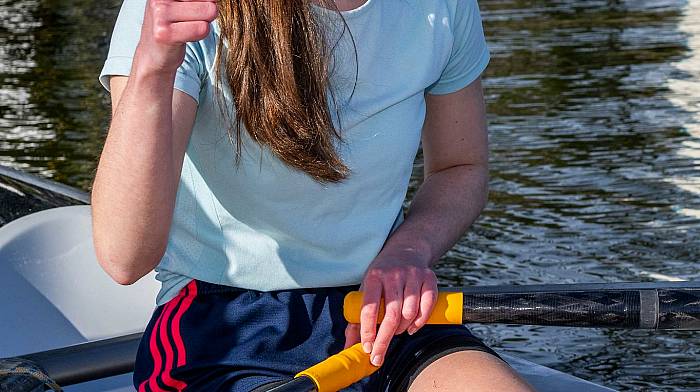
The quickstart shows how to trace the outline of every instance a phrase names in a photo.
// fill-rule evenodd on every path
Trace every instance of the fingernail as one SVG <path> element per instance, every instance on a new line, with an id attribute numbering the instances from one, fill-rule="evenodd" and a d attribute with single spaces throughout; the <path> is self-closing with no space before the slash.
<path id="1" fill-rule="evenodd" d="M 375 366 L 381 366 L 383 358 L 379 355 L 376 355 L 372 357 L 371 363 Z"/>
<path id="2" fill-rule="evenodd" d="M 363 351 L 368 354 L 370 354 L 372 350 L 372 343 L 370 342 L 365 342 L 363 345 Z"/>
<path id="3" fill-rule="evenodd" d="M 416 331 L 416 328 L 412 326 L 408 327 L 407 331 L 409 335 L 413 335 Z"/>

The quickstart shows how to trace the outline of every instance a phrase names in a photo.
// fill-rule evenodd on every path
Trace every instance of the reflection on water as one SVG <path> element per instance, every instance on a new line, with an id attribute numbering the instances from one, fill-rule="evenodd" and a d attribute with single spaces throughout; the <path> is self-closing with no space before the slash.
<path id="1" fill-rule="evenodd" d="M 0 0 L 0 162 L 31 172 L 36 172 L 69 184 L 87 188 L 92 179 L 96 158 L 100 150 L 108 117 L 108 99 L 101 91 L 95 77 L 100 68 L 100 61 L 108 44 L 109 34 L 120 1 L 66 0 Z"/>
<path id="2" fill-rule="evenodd" d="M 687 111 L 690 118 L 683 124 L 683 128 L 691 137 L 682 141 L 677 151 L 677 155 L 697 164 L 700 160 L 700 21 L 700 5 L 697 1 L 688 5 L 686 13 L 679 23 L 678 28 L 687 35 L 687 46 L 691 49 L 683 59 L 673 64 L 676 69 L 692 77 L 678 78 L 669 78 L 666 82 L 669 89 L 668 99 L 675 105 Z M 682 172 L 677 175 L 670 176 L 668 180 L 684 191 L 700 195 L 700 177 L 697 171 L 686 174 Z M 700 219 L 700 206 L 690 205 L 680 208 L 678 212 L 687 216 Z"/>
<path id="3" fill-rule="evenodd" d="M 480 0 L 493 60 L 485 76 L 492 150 L 491 205 L 473 230 L 446 257 L 439 271 L 444 284 L 549 283 L 668 279 L 700 279 L 700 241 L 700 122 L 700 2 L 666 0 L 590 1 Z M 96 81 L 119 0 L 0 0 L 0 162 L 88 189 L 108 119 L 108 99 Z M 686 332 L 662 333 L 522 327 L 478 327 L 474 329 L 495 346 L 517 351 L 528 359 L 624 390 L 692 391 L 700 389 L 696 373 L 700 366 L 700 335 Z M 420 179 L 421 161 L 418 157 L 412 190 Z"/>

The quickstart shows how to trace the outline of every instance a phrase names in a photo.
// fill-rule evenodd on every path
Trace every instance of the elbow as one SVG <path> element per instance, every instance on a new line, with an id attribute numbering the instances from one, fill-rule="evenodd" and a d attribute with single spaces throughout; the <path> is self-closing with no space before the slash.
<path id="1" fill-rule="evenodd" d="M 130 273 L 129 271 L 118 271 L 106 269 L 103 264 L 103 267 L 107 273 L 112 279 L 114 281 L 120 285 L 126 286 L 131 285 L 137 282 L 142 276 L 137 274 Z"/>
<path id="2" fill-rule="evenodd" d="M 119 262 L 115 262 L 116 258 L 109 255 L 104 252 L 97 251 L 97 260 L 99 264 L 105 272 L 112 280 L 120 285 L 131 285 L 137 282 L 141 278 L 149 272 L 137 268 L 134 264 L 123 258 L 119 258 Z"/>
<path id="3" fill-rule="evenodd" d="M 153 270 L 165 253 L 165 248 L 149 250 L 137 249 L 115 249 L 115 247 L 95 239 L 94 244 L 97 261 L 104 271 L 112 280 L 121 285 L 132 285 Z"/>

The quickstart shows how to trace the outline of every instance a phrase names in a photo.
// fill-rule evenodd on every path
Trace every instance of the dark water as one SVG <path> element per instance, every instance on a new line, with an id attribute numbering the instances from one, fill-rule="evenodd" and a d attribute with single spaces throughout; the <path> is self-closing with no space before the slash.
<path id="1" fill-rule="evenodd" d="M 480 4 L 493 57 L 485 76 L 492 150 L 491 204 L 473 230 L 446 256 L 440 272 L 444 285 L 626 281 L 669 279 L 700 279 L 700 74 L 700 1 L 480 0 Z M 119 3 L 115 0 L 0 0 L 0 162 L 88 190 L 108 120 L 108 99 L 96 81 Z M 700 333 L 680 332 L 662 333 L 520 327 L 474 327 L 491 345 L 515 351 L 525 358 L 622 390 L 700 391 Z M 419 156 L 413 185 L 420 181 L 421 160 Z"/>

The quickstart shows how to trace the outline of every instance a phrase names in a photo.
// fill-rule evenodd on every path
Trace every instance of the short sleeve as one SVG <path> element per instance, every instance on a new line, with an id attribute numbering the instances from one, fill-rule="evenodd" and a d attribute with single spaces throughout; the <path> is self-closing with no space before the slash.
<path id="1" fill-rule="evenodd" d="M 426 91 L 431 94 L 446 94 L 457 91 L 471 83 L 479 77 L 489 63 L 490 53 L 484 35 L 479 7 L 476 0 L 457 0 L 455 10 L 450 22 L 453 39 L 452 50 L 448 61 L 438 81 L 429 87 Z"/>
<path id="2" fill-rule="evenodd" d="M 133 59 L 140 37 L 147 0 L 124 0 L 119 13 L 112 35 L 108 55 L 99 77 L 99 81 L 105 89 L 109 91 L 109 77 L 114 75 L 129 76 Z M 201 74 L 203 68 L 199 59 L 197 43 L 188 43 L 186 47 L 185 58 L 177 71 L 174 87 L 193 97 L 198 103 L 202 82 Z"/>

